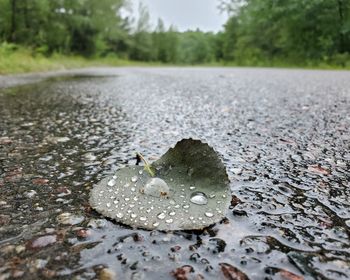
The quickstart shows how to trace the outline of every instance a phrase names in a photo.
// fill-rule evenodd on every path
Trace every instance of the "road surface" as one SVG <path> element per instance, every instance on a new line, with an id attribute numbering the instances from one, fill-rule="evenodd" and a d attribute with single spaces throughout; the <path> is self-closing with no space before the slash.
<path id="1" fill-rule="evenodd" d="M 40 278 L 79 279 L 186 279 L 257 279 L 347 279 L 350 275 L 350 72 L 270 69 L 227 68 L 99 68 L 60 73 L 4 77 L 0 79 L 0 144 L 0 279 L 36 279 Z M 90 190 L 94 184 L 123 166 L 135 164 L 135 153 L 140 152 L 153 161 L 179 140 L 189 137 L 196 138 L 208 143 L 219 152 L 226 166 L 231 181 L 232 201 L 224 221 L 200 232 L 152 232 L 132 229 L 104 218 L 89 207 L 88 200 Z"/>

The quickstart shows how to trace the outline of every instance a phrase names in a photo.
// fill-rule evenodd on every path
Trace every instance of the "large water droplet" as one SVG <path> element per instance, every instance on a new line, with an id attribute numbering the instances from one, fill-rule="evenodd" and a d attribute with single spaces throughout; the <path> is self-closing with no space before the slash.
<path id="1" fill-rule="evenodd" d="M 213 213 L 207 212 L 206 211 L 205 216 L 209 217 L 213 217 L 215 215 Z"/>
<path id="2" fill-rule="evenodd" d="M 153 223 L 154 228 L 155 227 L 159 226 L 159 222 L 154 222 L 156 223 Z"/>
<path id="3" fill-rule="evenodd" d="M 194 192 L 196 193 L 192 193 L 190 200 L 193 203 L 199 205 L 204 205 L 208 203 L 208 199 L 205 193 L 201 192 Z"/>
<path id="4" fill-rule="evenodd" d="M 169 187 L 165 181 L 159 178 L 153 178 L 148 181 L 147 182 L 144 189 L 144 193 L 151 196 L 158 197 L 163 197 L 168 195 L 169 193 Z"/>

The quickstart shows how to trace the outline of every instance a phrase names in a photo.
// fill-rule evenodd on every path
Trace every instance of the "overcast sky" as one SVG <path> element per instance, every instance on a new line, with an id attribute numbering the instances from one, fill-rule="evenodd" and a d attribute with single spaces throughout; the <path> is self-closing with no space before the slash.
<path id="1" fill-rule="evenodd" d="M 133 7 L 134 15 L 138 14 L 137 13 L 139 1 L 142 1 L 147 6 L 150 13 L 153 26 L 156 24 L 158 18 L 162 18 L 167 27 L 171 24 L 175 25 L 179 31 L 184 31 L 190 29 L 194 29 L 199 28 L 204 31 L 218 31 L 222 29 L 222 26 L 228 17 L 224 14 L 220 14 L 218 7 L 218 0 L 135 0 L 131 0 Z"/>

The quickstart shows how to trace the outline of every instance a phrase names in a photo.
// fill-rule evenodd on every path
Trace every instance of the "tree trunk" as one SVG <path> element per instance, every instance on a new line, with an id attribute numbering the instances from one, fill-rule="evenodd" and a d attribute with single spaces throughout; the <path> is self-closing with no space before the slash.
<path id="1" fill-rule="evenodd" d="M 28 12 L 29 8 L 28 6 L 28 2 L 27 0 L 23 0 L 24 2 L 24 21 L 26 29 L 28 30 L 30 27 Z"/>
<path id="2" fill-rule="evenodd" d="M 11 42 L 15 42 L 16 40 L 16 25 L 17 7 L 17 1 L 15 0 L 11 0 L 11 27 L 10 40 Z"/>
<path id="3" fill-rule="evenodd" d="M 338 4 L 339 22 L 340 27 L 339 34 L 339 52 L 342 53 L 345 51 L 345 40 L 344 35 L 342 31 L 342 29 L 344 26 L 344 11 L 343 0 L 337 0 Z"/>

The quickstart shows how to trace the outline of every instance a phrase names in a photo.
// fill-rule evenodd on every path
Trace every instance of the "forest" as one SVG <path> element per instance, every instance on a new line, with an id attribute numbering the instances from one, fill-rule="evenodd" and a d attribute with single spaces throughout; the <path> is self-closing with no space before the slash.
<path id="1" fill-rule="evenodd" d="M 75 1 L 65 0 L 0 0 L 0 60 L 2 53 L 23 48 L 29 49 L 31 54 L 49 57 L 53 55 L 77 55 L 89 58 L 102 58 L 115 57 L 125 60 L 154 63 L 189 65 L 206 64 L 217 64 L 259 66 L 287 66 L 320 67 L 328 65 L 339 67 L 350 67 L 350 0 L 218 0 L 218 9 L 230 15 L 221 32 L 216 33 L 193 30 L 178 32 L 175 26 L 166 27 L 160 18 L 156 27 L 150 25 L 150 15 L 146 6 L 140 4 L 137 21 L 131 15 L 125 16 L 123 12 L 129 5 L 128 0 L 79 0 Z"/>

